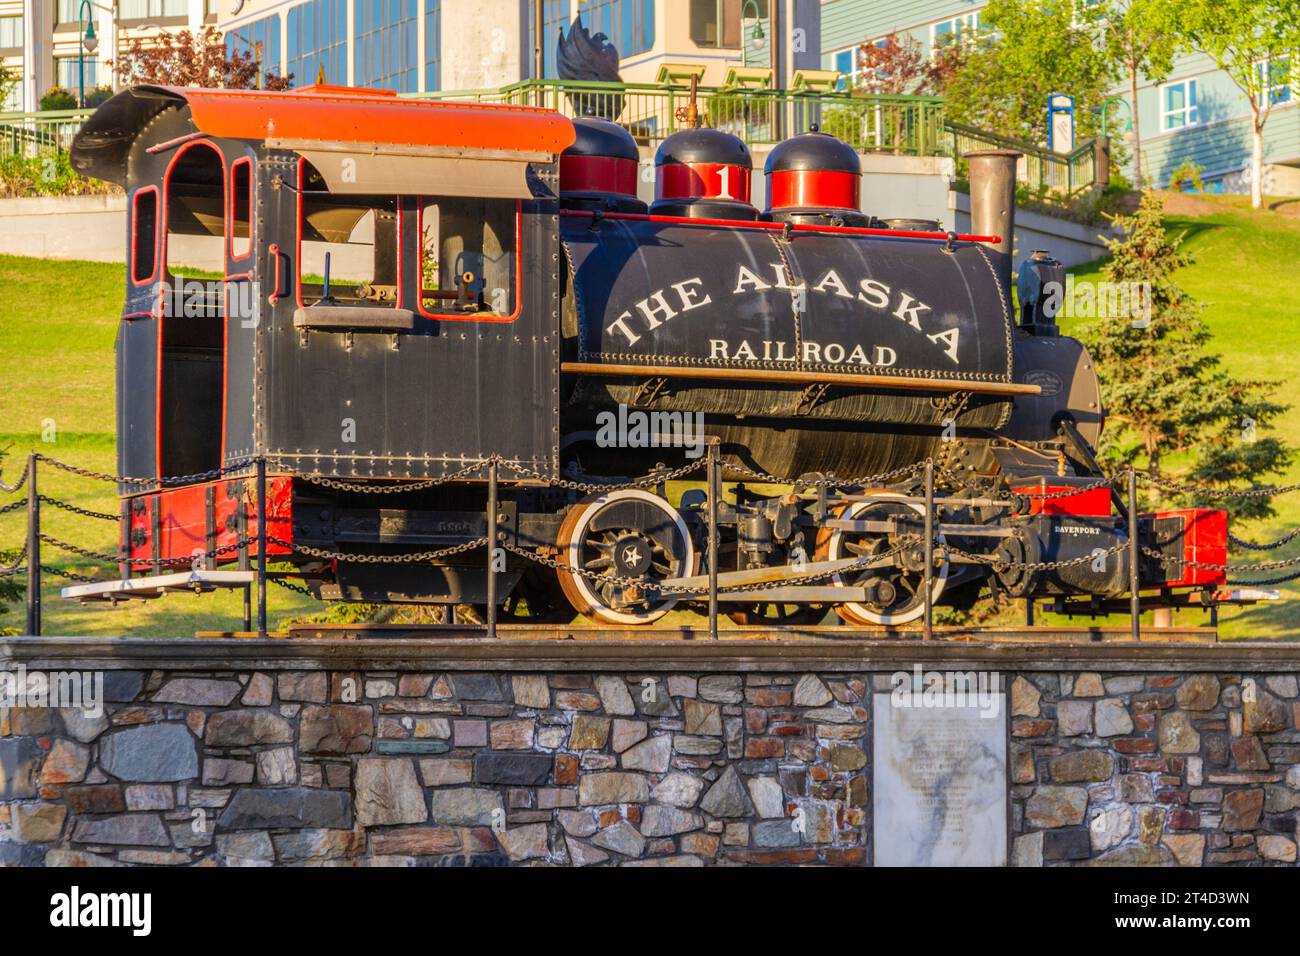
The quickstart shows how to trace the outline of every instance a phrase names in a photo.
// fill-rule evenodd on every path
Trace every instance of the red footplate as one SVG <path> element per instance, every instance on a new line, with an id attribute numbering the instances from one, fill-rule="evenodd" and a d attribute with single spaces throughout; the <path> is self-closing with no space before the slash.
<path id="1" fill-rule="evenodd" d="M 251 478 L 234 478 L 203 484 L 182 486 L 122 499 L 122 533 L 125 547 L 131 558 L 133 572 L 149 571 L 153 562 L 191 561 L 195 554 L 237 545 L 240 524 L 246 525 L 250 557 L 256 559 L 257 511 L 256 481 Z M 287 542 L 292 541 L 292 478 L 267 476 L 267 534 Z M 238 560 L 238 551 L 230 550 L 214 557 L 216 565 L 228 565 Z M 289 554 L 289 549 L 268 543 L 268 556 Z M 160 571 L 185 570 L 183 565 L 172 563 L 161 567 Z"/>
<path id="2" fill-rule="evenodd" d="M 1095 484 L 1096 479 L 1040 478 L 1036 483 L 1019 486 L 1013 489 L 1015 493 L 1030 496 L 1030 515 L 1088 516 L 1105 517 L 1112 515 L 1110 486 L 1088 487 Z M 1080 485 L 1085 486 L 1071 494 L 1066 494 Z M 1059 497 L 1044 497 L 1048 495 L 1059 495 Z"/>
<path id="3" fill-rule="evenodd" d="M 1150 535 L 1146 537 L 1149 544 L 1168 558 L 1176 558 L 1177 562 L 1166 562 L 1163 572 L 1165 587 L 1187 587 L 1225 584 L 1226 572 L 1190 566 L 1187 562 L 1222 565 L 1227 563 L 1227 511 L 1208 509 L 1186 509 L 1161 512 L 1141 516 L 1144 523 L 1150 523 Z"/>

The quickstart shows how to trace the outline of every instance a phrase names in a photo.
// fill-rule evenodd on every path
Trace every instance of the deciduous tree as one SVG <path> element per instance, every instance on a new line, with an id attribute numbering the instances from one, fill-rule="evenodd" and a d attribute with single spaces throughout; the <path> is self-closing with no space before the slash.
<path id="1" fill-rule="evenodd" d="M 1178 14 L 1194 47 L 1210 57 L 1248 99 L 1252 118 L 1251 202 L 1254 209 L 1262 206 L 1263 131 L 1281 87 L 1295 90 L 1291 75 L 1300 56 L 1300 0 L 1186 0 L 1178 5 Z"/>
<path id="2" fill-rule="evenodd" d="M 253 56 L 238 50 L 228 52 L 221 32 L 209 26 L 196 33 L 186 30 L 174 34 L 165 32 L 150 38 L 148 45 L 137 37 L 113 66 L 118 77 L 123 83 L 189 87 L 244 89 L 264 88 L 274 90 L 291 88 L 294 75 L 283 76 L 263 67 Z"/>

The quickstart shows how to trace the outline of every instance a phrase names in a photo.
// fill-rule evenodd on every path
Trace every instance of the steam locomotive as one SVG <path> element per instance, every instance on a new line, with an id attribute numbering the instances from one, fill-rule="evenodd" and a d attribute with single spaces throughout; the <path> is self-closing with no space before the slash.
<path id="1" fill-rule="evenodd" d="M 1129 514 L 1093 457 L 1105 416 L 1094 366 L 1082 343 L 1058 333 L 1047 287 L 1064 269 L 1044 252 L 1020 264 L 1018 317 L 1010 292 L 1015 154 L 995 151 L 971 156 L 973 235 L 883 227 L 861 210 L 858 154 L 815 127 L 773 148 L 758 187 L 745 143 L 721 130 L 689 128 L 664 138 L 655 158 L 655 201 L 637 200 L 638 144 L 619 125 L 540 109 L 406 100 L 379 91 L 315 86 L 289 93 L 144 87 L 125 89 L 100 107 L 78 135 L 71 157 L 78 172 L 122 185 L 128 202 L 126 301 L 117 344 L 118 425 L 123 579 L 147 575 L 196 552 L 207 567 L 249 563 L 253 533 L 264 530 L 269 558 L 290 563 L 317 597 L 345 601 L 485 605 L 492 575 L 504 617 L 540 621 L 583 615 L 609 625 L 642 625 L 705 600 L 706 570 L 715 572 L 723 610 L 743 624 L 811 624 L 833 613 L 852 626 L 901 626 L 922 616 L 928 579 L 932 601 L 969 607 L 990 593 L 1102 609 L 1130 592 Z M 1145 604 L 1227 601 L 1222 573 L 1194 566 L 1225 561 L 1225 512 L 1195 508 L 1141 516 L 1135 524 L 1150 557 L 1137 570 Z M 223 276 L 188 293 L 184 260 L 193 236 L 217 237 Z M 715 570 L 705 567 L 710 518 L 701 456 L 712 445 L 721 461 Z M 936 484 L 933 526 L 925 521 L 925 462 Z M 259 509 L 252 461 L 267 461 L 265 505 Z M 491 536 L 504 559 L 492 564 L 481 541 Z"/>

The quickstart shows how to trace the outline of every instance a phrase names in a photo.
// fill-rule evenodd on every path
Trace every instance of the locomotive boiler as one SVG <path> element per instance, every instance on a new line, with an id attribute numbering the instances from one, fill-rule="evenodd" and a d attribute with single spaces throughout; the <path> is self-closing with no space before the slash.
<path id="1" fill-rule="evenodd" d="M 118 341 L 118 422 L 124 580 L 155 574 L 168 562 L 197 552 L 208 567 L 249 564 L 254 538 L 326 600 L 483 606 L 495 594 L 506 617 L 648 625 L 675 608 L 702 607 L 712 575 L 724 610 L 743 624 L 812 624 L 833 615 L 851 626 L 900 626 L 921 617 L 927 599 L 967 606 L 992 596 L 1089 602 L 1095 610 L 1132 592 L 1129 527 L 1159 556 L 1135 569 L 1146 607 L 1194 593 L 1205 605 L 1228 599 L 1222 574 L 1194 566 L 1225 559 L 1226 515 L 1205 508 L 1131 518 L 1092 455 L 1105 418 L 1096 374 L 1085 347 L 1058 331 L 1044 287 L 1064 272 L 1045 252 L 1020 264 L 1018 317 L 1011 294 L 1015 154 L 996 151 L 971 157 L 973 235 L 877 228 L 859 200 L 863 172 L 852 148 L 813 127 L 773 148 L 758 181 L 745 143 L 721 130 L 690 128 L 664 138 L 655 157 L 655 201 L 637 199 L 640 149 L 623 127 L 534 108 L 410 101 L 375 91 L 325 87 L 268 92 L 133 87 L 104 103 L 79 134 L 71 155 L 78 171 L 123 185 L 128 197 L 127 294 Z M 215 237 L 223 278 L 177 315 L 185 236 Z M 718 458 L 721 490 L 704 481 L 704 450 Z M 256 461 L 265 462 L 267 493 L 254 494 Z M 935 480 L 934 514 L 926 515 L 925 473 Z"/>

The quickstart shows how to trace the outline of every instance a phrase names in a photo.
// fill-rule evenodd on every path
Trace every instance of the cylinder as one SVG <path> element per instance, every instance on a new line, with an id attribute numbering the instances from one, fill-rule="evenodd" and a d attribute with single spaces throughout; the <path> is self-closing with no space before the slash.
<path id="1" fill-rule="evenodd" d="M 999 237 L 999 242 L 986 244 L 995 252 L 995 269 L 1009 304 L 1010 298 L 1012 257 L 1014 242 L 1014 222 L 1017 161 L 1023 156 L 1018 151 L 1006 149 L 992 149 L 967 153 L 964 157 L 969 160 L 971 233 Z"/>
<path id="2" fill-rule="evenodd" d="M 639 160 L 639 151 L 632 135 L 625 128 L 606 120 L 590 117 L 578 117 L 573 120 L 576 134 L 575 142 L 560 156 L 560 199 L 562 208 L 641 213 L 646 212 L 646 204 L 636 197 Z"/>
<path id="3" fill-rule="evenodd" d="M 866 227 L 870 220 L 860 209 L 861 163 L 857 152 L 845 143 L 813 126 L 808 132 L 790 138 L 777 145 L 770 153 L 765 164 L 767 207 L 761 218 L 774 221 L 806 224 Z"/>
<path id="4" fill-rule="evenodd" d="M 683 217 L 752 220 L 757 218 L 758 212 L 750 203 L 752 163 L 749 150 L 741 140 L 733 135 L 715 129 L 695 128 L 680 131 L 666 138 L 656 152 L 656 200 L 650 207 L 651 214 Z"/>

